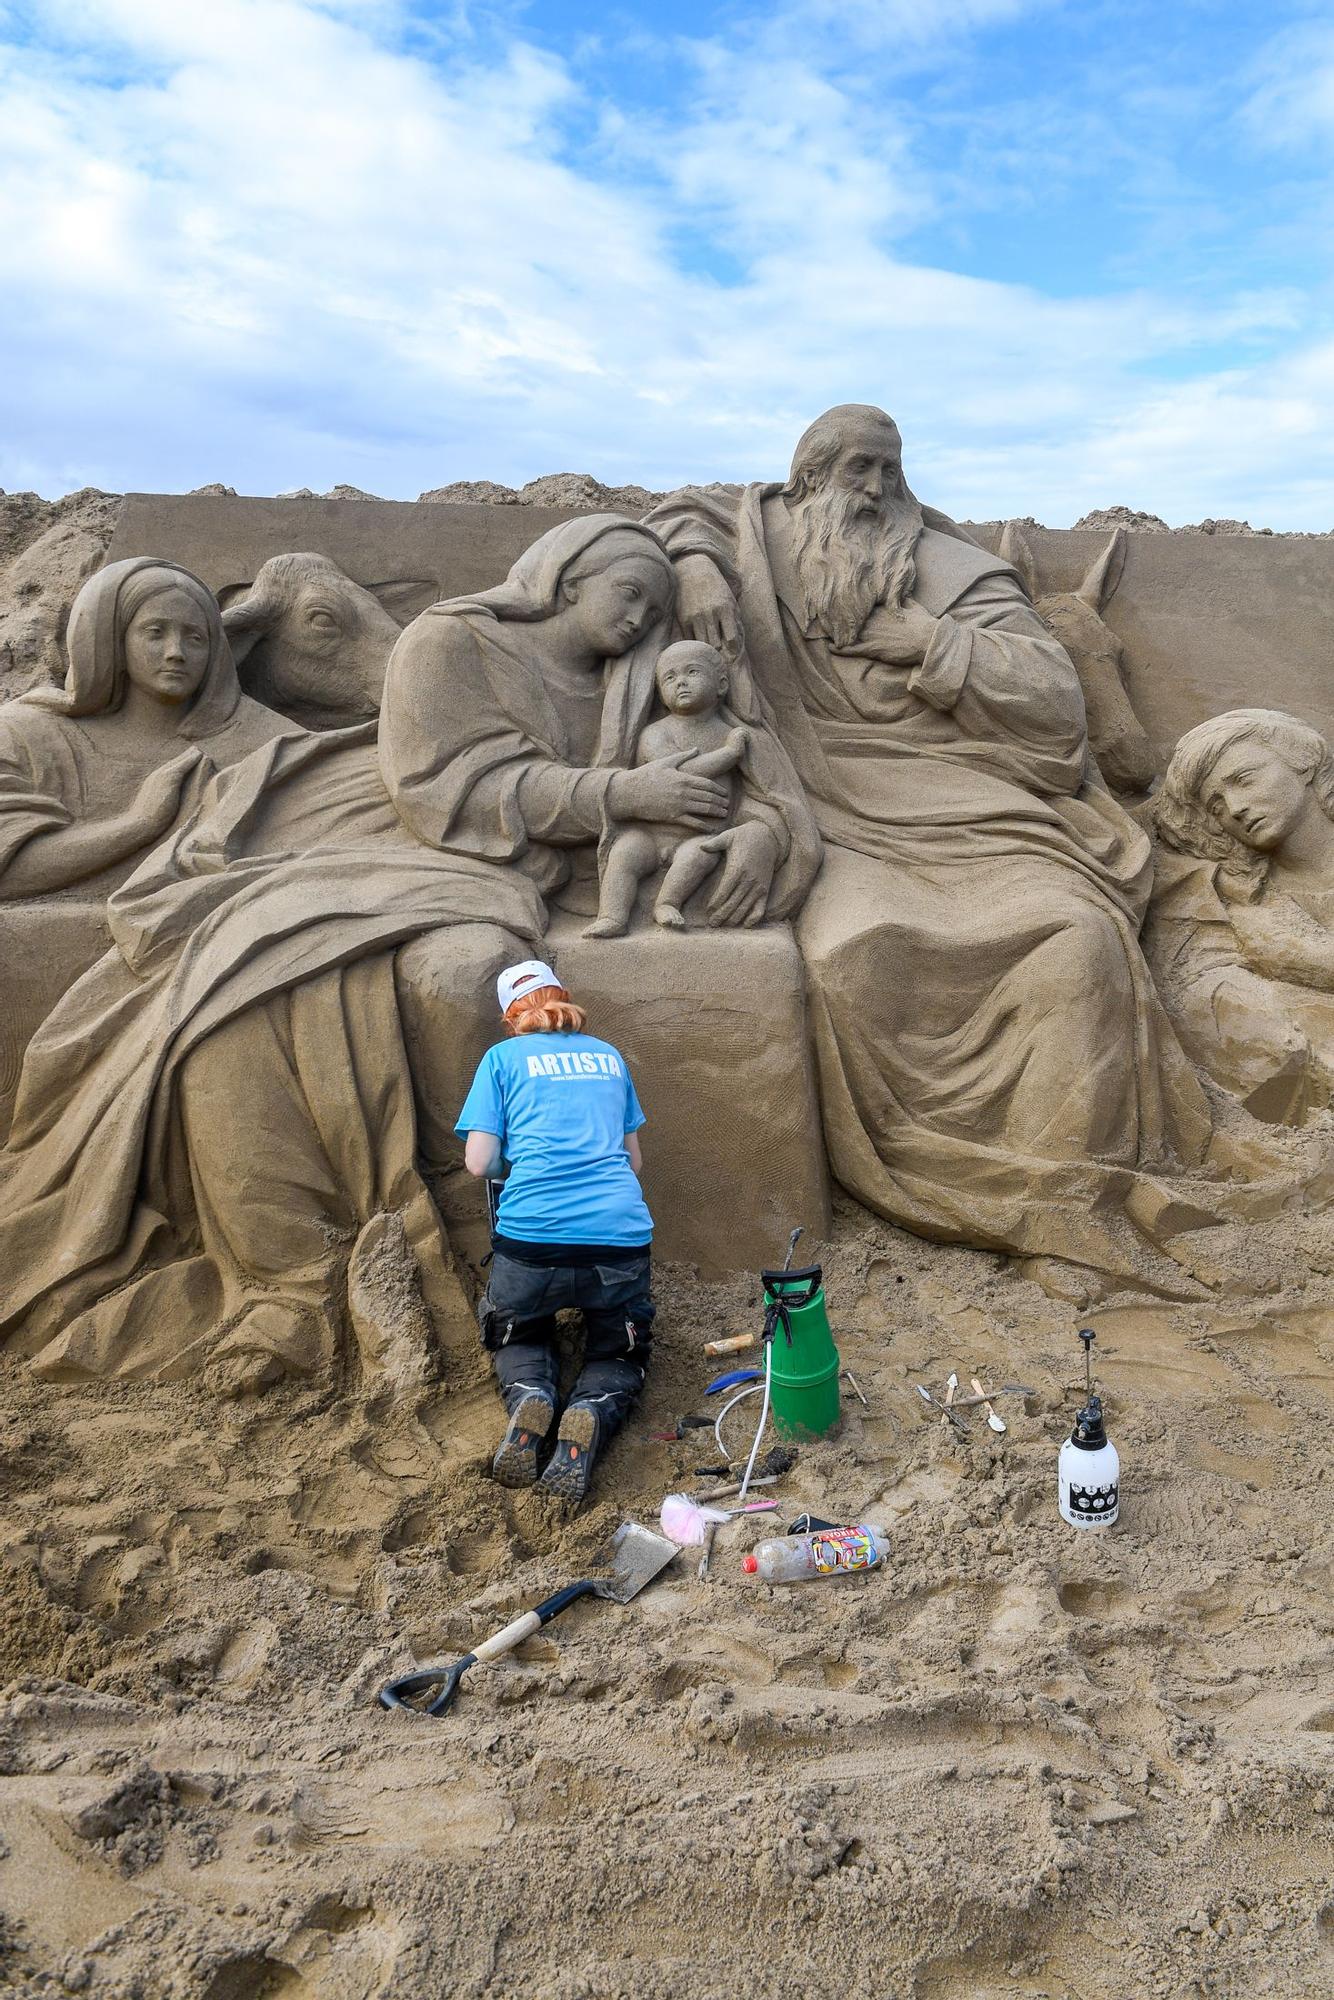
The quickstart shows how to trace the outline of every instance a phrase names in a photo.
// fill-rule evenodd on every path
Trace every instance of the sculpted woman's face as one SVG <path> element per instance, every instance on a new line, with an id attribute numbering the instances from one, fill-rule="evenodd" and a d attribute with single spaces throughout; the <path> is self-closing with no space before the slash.
<path id="1" fill-rule="evenodd" d="M 568 617 L 575 623 L 590 652 L 600 657 L 618 657 L 630 650 L 665 613 L 671 600 L 672 585 L 664 568 L 649 555 L 621 557 L 600 572 L 563 586 Z"/>
<path id="2" fill-rule="evenodd" d="M 137 609 L 125 632 L 125 667 L 129 682 L 162 703 L 176 705 L 190 700 L 197 694 L 206 674 L 210 653 L 210 635 L 202 611 L 189 592 L 174 586 L 153 596 Z"/>
<path id="3" fill-rule="evenodd" d="M 1276 850 L 1297 827 L 1311 806 L 1309 783 L 1270 747 L 1253 740 L 1242 739 L 1228 746 L 1211 769 L 1205 788 L 1205 803 L 1224 827 L 1255 850 L 1267 853 Z"/>

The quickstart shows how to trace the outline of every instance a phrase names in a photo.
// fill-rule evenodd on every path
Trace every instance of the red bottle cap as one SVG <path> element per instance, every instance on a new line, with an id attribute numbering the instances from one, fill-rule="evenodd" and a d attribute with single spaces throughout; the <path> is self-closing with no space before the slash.
<path id="1" fill-rule="evenodd" d="M 756 1574 L 759 1566 L 756 1556 L 748 1553 L 743 1559 L 742 1568 L 746 1574 Z"/>

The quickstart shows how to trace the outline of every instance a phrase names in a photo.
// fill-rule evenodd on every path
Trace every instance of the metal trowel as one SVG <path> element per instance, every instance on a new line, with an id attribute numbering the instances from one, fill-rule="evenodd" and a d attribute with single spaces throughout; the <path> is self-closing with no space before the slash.
<path id="1" fill-rule="evenodd" d="M 568 1585 L 516 1619 L 454 1663 L 424 1668 L 391 1682 L 378 1692 L 379 1704 L 386 1709 L 404 1708 L 435 1717 L 443 1715 L 452 1703 L 464 1674 L 471 1668 L 490 1663 L 506 1655 L 583 1596 L 594 1595 L 624 1606 L 655 1578 L 679 1552 L 679 1545 L 631 1520 L 620 1527 L 611 1541 L 610 1576 L 586 1579 Z M 422 1700 L 434 1689 L 433 1699 Z"/>

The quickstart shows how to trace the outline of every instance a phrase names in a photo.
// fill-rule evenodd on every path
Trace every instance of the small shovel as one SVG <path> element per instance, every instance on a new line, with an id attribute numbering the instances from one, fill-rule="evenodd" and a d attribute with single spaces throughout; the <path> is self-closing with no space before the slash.
<path id="1" fill-rule="evenodd" d="M 508 1654 L 580 1598 L 591 1594 L 622 1605 L 628 1603 L 680 1552 L 677 1544 L 637 1523 L 628 1521 L 617 1530 L 612 1542 L 611 1577 L 600 1579 L 585 1579 L 566 1586 L 486 1640 L 456 1662 L 422 1669 L 393 1681 L 380 1690 L 377 1698 L 384 1709 L 406 1708 L 435 1717 L 443 1715 L 451 1705 L 466 1671 L 479 1664 L 488 1664 Z M 434 1698 L 425 1703 L 414 1699 L 438 1688 Z"/>
<path id="2" fill-rule="evenodd" d="M 975 1377 L 971 1379 L 971 1385 L 985 1412 L 989 1428 L 998 1435 L 1006 1432 L 1007 1426 L 994 1410 L 979 1378 Z"/>

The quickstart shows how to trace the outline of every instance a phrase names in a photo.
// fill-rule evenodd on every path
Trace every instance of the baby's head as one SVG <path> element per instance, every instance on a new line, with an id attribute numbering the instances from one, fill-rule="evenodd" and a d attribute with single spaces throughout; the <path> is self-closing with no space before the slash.
<path id="1" fill-rule="evenodd" d="M 674 715 L 693 716 L 713 713 L 729 691 L 726 664 L 720 651 L 706 643 L 687 639 L 670 645 L 661 653 L 657 666 L 657 684 L 664 707 Z"/>

